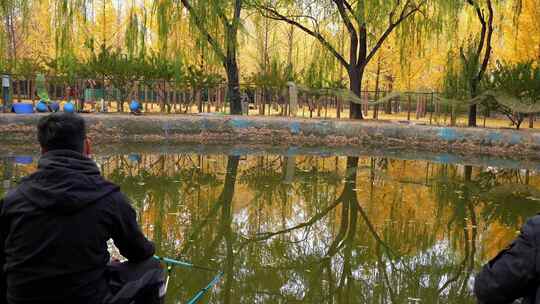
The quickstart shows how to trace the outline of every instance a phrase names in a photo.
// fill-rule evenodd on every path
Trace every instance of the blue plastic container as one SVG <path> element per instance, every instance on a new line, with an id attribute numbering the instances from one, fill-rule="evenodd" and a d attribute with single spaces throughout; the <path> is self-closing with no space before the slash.
<path id="1" fill-rule="evenodd" d="M 132 100 L 130 104 L 130 108 L 131 112 L 137 112 L 141 110 L 141 104 L 136 100 Z"/>
<path id="2" fill-rule="evenodd" d="M 24 103 L 15 103 L 17 104 L 13 104 L 13 111 L 18 114 L 30 114 L 34 112 L 33 106 L 32 104 Z"/>
<path id="3" fill-rule="evenodd" d="M 15 163 L 24 165 L 28 165 L 33 163 L 33 157 L 31 156 L 15 156 Z"/>
<path id="4" fill-rule="evenodd" d="M 132 154 L 128 155 L 128 160 L 132 162 L 140 162 L 141 158 L 142 157 L 138 154 Z"/>
<path id="5" fill-rule="evenodd" d="M 51 102 L 49 105 L 50 110 L 53 112 L 57 112 L 60 110 L 60 106 L 59 103 L 55 102 Z"/>
<path id="6" fill-rule="evenodd" d="M 63 107 L 63 111 L 67 113 L 74 113 L 75 111 L 75 107 L 73 103 L 69 102 L 67 103 L 65 103 Z"/>
<path id="7" fill-rule="evenodd" d="M 42 101 L 39 101 L 36 105 L 36 111 L 42 113 L 49 112 L 49 109 L 46 103 Z"/>

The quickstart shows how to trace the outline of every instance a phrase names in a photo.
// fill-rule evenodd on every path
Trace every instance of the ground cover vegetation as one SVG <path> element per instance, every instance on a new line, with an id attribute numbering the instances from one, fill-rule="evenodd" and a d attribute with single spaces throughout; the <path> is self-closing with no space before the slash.
<path id="1" fill-rule="evenodd" d="M 362 119 L 371 113 L 373 118 L 411 119 L 455 125 L 465 116 L 467 126 L 474 126 L 495 116 L 506 117 L 518 129 L 527 116 L 532 127 L 538 108 L 538 63 L 540 59 L 540 0 L 416 0 L 394 1 L 364 0 L 360 1 L 342 0 L 323 1 L 281 0 L 0 0 L 0 49 L 0 72 L 12 74 L 13 94 L 16 100 L 38 100 L 39 85 L 50 97 L 58 100 L 75 99 L 90 103 L 100 100 L 113 101 L 115 110 L 123 112 L 131 99 L 141 100 L 146 110 L 167 113 L 207 112 L 289 115 L 292 111 L 290 83 L 298 85 L 298 103 L 303 114 L 311 116 Z M 253 105 L 242 108 L 242 101 L 248 101 Z"/>

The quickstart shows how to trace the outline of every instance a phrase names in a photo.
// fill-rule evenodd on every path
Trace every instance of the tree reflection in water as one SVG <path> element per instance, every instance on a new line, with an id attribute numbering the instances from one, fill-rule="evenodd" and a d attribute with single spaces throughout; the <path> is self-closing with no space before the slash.
<path id="1" fill-rule="evenodd" d="M 225 273 L 223 280 L 204 300 L 214 303 L 474 303 L 470 290 L 475 270 L 515 236 L 515 231 L 525 219 L 538 211 L 540 198 L 540 176 L 532 171 L 474 167 L 382 158 L 289 156 L 272 155 L 240 157 L 235 156 L 185 154 L 98 155 L 97 161 L 104 174 L 119 185 L 133 201 L 145 232 L 155 241 L 161 255 L 181 258 L 199 264 L 222 269 Z M 213 274 L 176 268 L 171 282 L 169 303 L 177 303 L 188 298 L 208 282 Z M 2 180 L 15 180 L 35 170 L 35 165 L 14 164 L 12 158 L 5 158 L 0 163 Z"/>

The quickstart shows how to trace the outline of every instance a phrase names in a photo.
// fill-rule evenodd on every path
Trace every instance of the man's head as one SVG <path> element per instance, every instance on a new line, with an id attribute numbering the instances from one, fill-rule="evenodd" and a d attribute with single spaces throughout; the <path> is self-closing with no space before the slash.
<path id="1" fill-rule="evenodd" d="M 88 150 L 88 146 L 86 140 L 86 133 L 85 122 L 83 118 L 76 114 L 70 113 L 53 113 L 40 119 L 38 123 L 38 140 L 41 146 L 43 153 L 54 150 L 72 150 L 81 153 L 87 154 Z"/>

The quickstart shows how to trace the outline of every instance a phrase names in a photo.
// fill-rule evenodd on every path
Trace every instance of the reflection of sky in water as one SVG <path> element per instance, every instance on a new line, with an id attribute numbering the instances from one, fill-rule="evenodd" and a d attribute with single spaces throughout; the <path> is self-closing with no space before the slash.
<path id="1" fill-rule="evenodd" d="M 159 254 L 174 257 L 221 269 L 226 273 L 223 280 L 206 299 L 213 303 L 475 303 L 471 291 L 475 270 L 513 238 L 525 218 L 539 212 L 536 197 L 540 197 L 540 178 L 535 171 L 491 167 L 470 169 L 470 176 L 464 166 L 458 165 L 364 157 L 359 160 L 355 186 L 348 193 L 356 196 L 360 208 L 354 216 L 350 205 L 344 203 L 334 204 L 349 185 L 344 185 L 347 158 L 302 156 L 256 155 L 238 158 L 219 155 L 168 155 L 132 153 L 125 155 L 98 155 L 95 159 L 105 176 L 120 185 L 127 196 L 131 198 L 145 233 L 156 241 Z M 176 274 L 171 281 L 172 300 L 186 299 L 207 283 L 212 275 L 195 271 L 176 270 Z M 3 194 L 24 176 L 35 170 L 37 158 L 30 160 L 12 158 L 1 159 L 0 168 Z M 235 189 L 224 189 L 225 179 L 236 177 Z"/>

